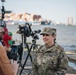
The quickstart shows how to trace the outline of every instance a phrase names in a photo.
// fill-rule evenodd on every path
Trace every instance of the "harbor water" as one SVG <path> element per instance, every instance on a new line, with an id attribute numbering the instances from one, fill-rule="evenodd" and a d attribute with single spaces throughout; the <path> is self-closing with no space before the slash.
<path id="1" fill-rule="evenodd" d="M 72 26 L 60 25 L 33 25 L 31 26 L 32 30 L 32 31 L 37 30 L 41 29 L 39 30 L 43 31 L 41 30 L 45 27 L 52 27 L 57 29 L 57 40 L 56 38 L 57 43 L 63 47 L 65 49 L 63 50 L 70 51 L 75 51 L 76 53 L 76 26 Z M 13 34 L 13 40 L 20 40 L 21 41 L 22 40 L 21 35 L 22 34 L 18 34 L 16 33 L 18 29 L 18 25 L 8 25 L 7 27 L 10 33 L 11 31 Z M 39 34 L 38 33 L 39 39 L 37 40 L 37 44 L 44 44 L 41 37 L 43 37 Z M 75 70 L 76 68 L 76 64 L 71 62 L 69 62 L 69 65 L 73 67 Z M 27 37 L 27 42 L 31 42 L 32 41 L 32 37 L 30 36 L 31 37 Z"/>

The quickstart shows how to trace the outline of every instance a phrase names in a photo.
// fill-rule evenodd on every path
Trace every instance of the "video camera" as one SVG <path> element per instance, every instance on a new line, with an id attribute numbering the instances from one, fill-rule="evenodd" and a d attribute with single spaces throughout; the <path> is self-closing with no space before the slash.
<path id="1" fill-rule="evenodd" d="M 37 33 L 40 33 L 42 31 L 40 30 L 36 30 L 32 31 L 31 26 L 33 24 L 27 23 L 24 24 L 26 25 L 19 25 L 19 27 L 17 28 L 19 28 L 17 32 L 19 34 L 25 35 L 23 36 L 26 37 L 32 36 L 32 38 L 36 40 L 37 39 L 39 39 L 37 35 Z"/>
<path id="2" fill-rule="evenodd" d="M 9 59 L 17 60 L 17 59 L 19 55 L 18 50 L 18 46 L 14 45 L 12 46 L 11 47 L 11 51 L 7 52 L 7 55 Z"/>
<path id="3" fill-rule="evenodd" d="M 40 30 L 36 30 L 32 31 L 31 35 L 33 39 L 37 40 L 38 39 L 39 39 L 38 35 L 36 34 L 38 34 L 42 31 Z"/>
<path id="4" fill-rule="evenodd" d="M 17 33 L 21 34 L 27 37 L 29 37 L 31 34 L 30 26 L 32 26 L 28 23 L 25 23 L 25 25 L 19 25 Z"/>

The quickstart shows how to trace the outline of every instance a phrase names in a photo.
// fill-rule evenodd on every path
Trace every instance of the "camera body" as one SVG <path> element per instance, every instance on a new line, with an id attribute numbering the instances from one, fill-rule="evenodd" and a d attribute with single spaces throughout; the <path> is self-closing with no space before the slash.
<path id="1" fill-rule="evenodd" d="M 8 54 L 7 55 L 9 59 L 17 60 L 19 55 L 18 50 L 18 46 L 14 45 L 12 46 L 11 47 L 11 51 L 6 53 Z"/>
<path id="2" fill-rule="evenodd" d="M 19 25 L 19 27 L 17 33 L 21 34 L 27 37 L 29 37 L 31 34 L 29 23 L 25 23 L 25 25 Z"/>
<path id="3" fill-rule="evenodd" d="M 28 37 L 31 36 L 32 38 L 36 40 L 39 39 L 38 35 L 36 35 L 42 31 L 40 30 L 36 30 L 32 31 L 31 26 L 31 24 L 29 23 L 25 23 L 25 25 L 19 25 L 19 29 L 18 29 L 17 33 L 24 35 L 24 37 Z"/>
<path id="4" fill-rule="evenodd" d="M 36 34 L 38 34 L 42 31 L 40 30 L 36 30 L 32 31 L 31 35 L 33 39 L 37 40 L 38 39 L 39 39 L 38 35 Z"/>

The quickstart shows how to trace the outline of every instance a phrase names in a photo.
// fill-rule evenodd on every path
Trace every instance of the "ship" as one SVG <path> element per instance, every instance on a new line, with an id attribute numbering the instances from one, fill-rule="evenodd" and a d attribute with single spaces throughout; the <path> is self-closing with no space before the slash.
<path id="1" fill-rule="evenodd" d="M 50 25 L 51 23 L 51 21 L 41 21 L 41 25 Z"/>

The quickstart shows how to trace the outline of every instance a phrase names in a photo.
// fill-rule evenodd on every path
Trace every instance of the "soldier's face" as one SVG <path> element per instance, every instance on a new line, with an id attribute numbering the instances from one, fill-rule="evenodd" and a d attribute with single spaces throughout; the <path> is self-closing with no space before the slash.
<path id="1" fill-rule="evenodd" d="M 54 44 L 54 42 L 55 36 L 50 35 L 46 34 L 43 35 L 43 40 L 45 44 L 49 45 Z"/>

